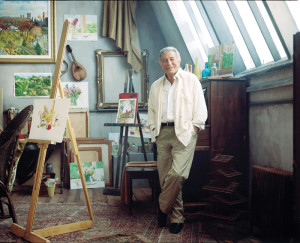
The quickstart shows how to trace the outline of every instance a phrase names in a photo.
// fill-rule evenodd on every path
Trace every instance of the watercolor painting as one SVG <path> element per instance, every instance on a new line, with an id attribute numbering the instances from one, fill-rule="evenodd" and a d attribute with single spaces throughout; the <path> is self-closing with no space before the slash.
<path id="1" fill-rule="evenodd" d="M 61 83 L 63 90 L 65 99 L 66 98 L 70 98 L 71 103 L 70 104 L 70 108 L 89 108 L 89 104 L 88 87 L 88 82 L 63 82 Z M 57 98 L 60 98 L 59 92 L 57 92 Z"/>
<path id="2" fill-rule="evenodd" d="M 143 137 L 146 138 L 151 138 L 151 132 L 149 128 L 149 126 L 147 126 L 148 118 L 148 114 L 139 114 L 141 124 L 145 124 L 146 125 L 142 127 Z M 140 134 L 139 127 L 129 127 L 128 136 L 135 137 L 140 137 Z"/>
<path id="3" fill-rule="evenodd" d="M 87 41 L 96 41 L 97 39 L 97 15 L 64 15 L 64 20 L 68 19 L 71 22 L 69 30 L 67 36 L 68 40 Z"/>
<path id="4" fill-rule="evenodd" d="M 17 63 L 16 62 L 24 63 L 35 62 L 55 62 L 55 42 L 53 37 L 55 28 L 55 19 L 54 15 L 55 11 L 55 1 L 0 1 L 0 61 Z"/>
<path id="5" fill-rule="evenodd" d="M 42 100 L 34 100 L 34 107 L 32 117 L 31 129 L 30 130 L 29 139 L 44 140 L 61 143 L 63 138 L 64 133 L 69 110 L 70 103 L 70 99 L 48 99 Z"/>
<path id="6" fill-rule="evenodd" d="M 15 73 L 14 76 L 14 93 L 15 97 L 38 97 L 36 96 L 45 97 L 49 97 L 50 93 L 51 93 L 52 79 L 52 74 L 50 73 Z"/>
<path id="7" fill-rule="evenodd" d="M 81 164 L 87 188 L 98 188 L 105 187 L 104 172 L 104 168 L 103 163 L 102 161 L 99 161 L 95 162 L 82 162 Z M 70 163 L 70 188 L 73 189 L 82 189 L 81 177 L 79 172 L 77 163 Z"/>
<path id="8" fill-rule="evenodd" d="M 217 64 L 216 65 L 219 71 L 219 75 L 222 76 L 233 76 L 233 69 L 234 53 L 234 49 L 235 45 L 234 42 L 232 43 L 226 44 L 222 44 L 209 49 L 208 56 L 208 67 L 210 70 L 215 62 Z"/>

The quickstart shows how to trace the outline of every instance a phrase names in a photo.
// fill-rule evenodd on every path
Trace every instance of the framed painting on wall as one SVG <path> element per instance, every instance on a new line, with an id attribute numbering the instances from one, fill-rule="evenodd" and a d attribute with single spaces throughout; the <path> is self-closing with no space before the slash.
<path id="1" fill-rule="evenodd" d="M 0 1 L 0 63 L 54 63 L 56 59 L 56 42 L 55 1 L 47 0 L 49 1 Z"/>

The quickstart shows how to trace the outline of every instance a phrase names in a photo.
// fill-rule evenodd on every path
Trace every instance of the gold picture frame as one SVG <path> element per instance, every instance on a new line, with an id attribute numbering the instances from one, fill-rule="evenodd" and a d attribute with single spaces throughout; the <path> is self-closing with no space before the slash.
<path id="1" fill-rule="evenodd" d="M 8 8 L 12 15 L 7 17 L 7 13 L 0 11 L 0 24 L 2 27 L 0 33 L 0 38 L 2 34 L 4 39 L 0 43 L 0 63 L 55 63 L 56 59 L 56 18 L 55 1 L 51 0 L 46 1 L 27 1 L 22 3 L 23 7 L 27 11 L 22 11 L 17 7 L 18 1 L 4 1 L 6 11 Z M 5 38 L 11 40 L 6 42 Z M 14 17 L 18 15 L 18 19 Z"/>
<path id="2" fill-rule="evenodd" d="M 118 108 L 118 98 L 119 93 L 124 93 L 124 85 L 127 71 L 130 69 L 130 65 L 127 62 L 127 53 L 120 50 L 108 50 L 96 49 L 97 71 L 96 77 L 97 87 L 97 109 L 102 110 L 100 109 Z M 141 50 L 142 62 L 142 68 L 139 73 L 133 72 L 133 85 L 135 83 L 142 82 L 138 85 L 134 85 L 135 90 L 134 92 L 139 94 L 138 101 L 138 107 L 147 107 L 148 97 L 149 78 L 148 69 L 148 57 L 149 53 L 148 50 Z M 114 66 L 118 66 L 118 70 L 114 70 Z"/>

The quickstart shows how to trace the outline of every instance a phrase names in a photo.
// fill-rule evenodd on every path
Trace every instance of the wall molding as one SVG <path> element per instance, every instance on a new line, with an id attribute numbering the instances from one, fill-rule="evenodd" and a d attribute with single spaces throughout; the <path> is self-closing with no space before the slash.
<path id="1" fill-rule="evenodd" d="M 259 91 L 269 89 L 281 87 L 291 85 L 293 84 L 293 78 L 287 78 L 289 79 L 280 80 L 264 83 L 251 86 L 247 87 L 246 90 L 247 93 Z"/>

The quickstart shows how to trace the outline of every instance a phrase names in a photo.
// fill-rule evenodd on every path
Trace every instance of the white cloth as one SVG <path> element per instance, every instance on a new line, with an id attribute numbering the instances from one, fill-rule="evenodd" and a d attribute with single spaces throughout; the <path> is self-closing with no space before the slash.
<path id="1" fill-rule="evenodd" d="M 193 126 L 197 126 L 202 131 L 205 127 L 205 122 L 207 118 L 207 109 L 201 83 L 193 73 L 184 71 L 180 68 L 174 77 L 178 81 L 175 93 L 174 114 L 175 129 L 176 135 L 181 143 L 186 146 L 190 143 L 192 135 L 195 133 Z M 148 126 L 150 124 L 152 140 L 154 142 L 160 131 L 162 120 L 162 115 L 163 87 L 165 75 L 154 82 L 151 87 L 148 104 Z"/>

